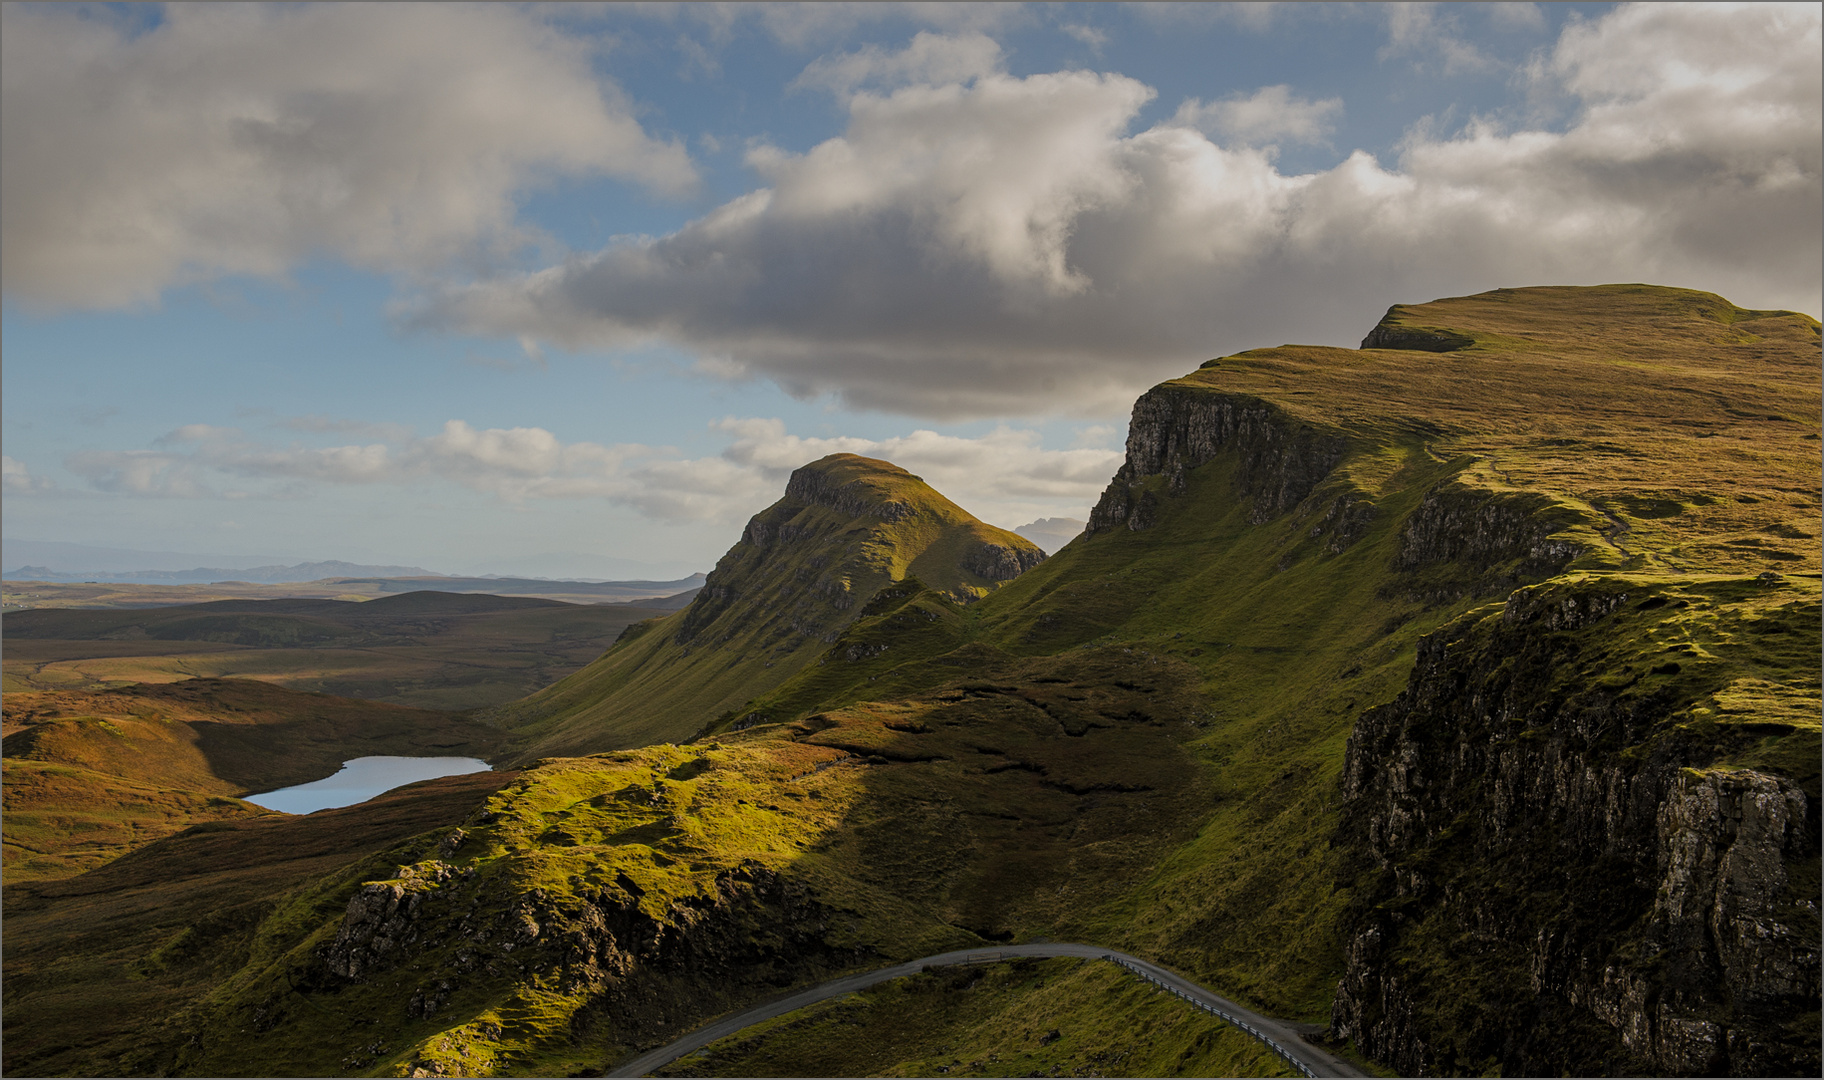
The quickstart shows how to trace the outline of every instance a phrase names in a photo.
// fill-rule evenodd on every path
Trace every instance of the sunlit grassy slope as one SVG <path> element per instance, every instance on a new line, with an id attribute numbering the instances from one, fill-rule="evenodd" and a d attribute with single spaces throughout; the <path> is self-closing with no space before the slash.
<path id="1" fill-rule="evenodd" d="M 1272 348 L 1223 358 L 1153 391 L 1138 404 L 1128 460 L 1083 539 L 974 604 L 942 560 L 871 521 L 787 497 L 721 564 L 702 608 L 651 625 L 517 716 L 539 754 L 702 733 L 691 745 L 653 745 L 540 763 L 472 812 L 448 818 L 365 863 L 361 851 L 230 919 L 232 901 L 172 880 L 170 901 L 223 960 L 170 979 L 163 1018 L 125 1018 L 106 1038 L 73 1036 L 55 1010 L 107 993 L 98 966 L 29 964 L 16 990 L 13 941 L 42 941 L 57 903 L 8 919 L 7 1030 L 59 1032 L 7 1045 L 9 1072 L 582 1074 L 770 993 L 842 970 L 988 941 L 1045 937 L 1117 944 L 1273 1014 L 1323 1023 L 1344 965 L 1345 923 L 1366 869 L 1344 835 L 1339 777 L 1357 719 L 1405 688 L 1422 634 L 1498 619 L 1516 589 L 1544 604 L 1626 592 L 1627 615 L 1550 641 L 1580 657 L 1575 677 L 1652 695 L 1653 739 L 1673 728 L 1693 770 L 1742 763 L 1790 778 L 1818 798 L 1819 325 L 1801 315 L 1742 311 L 1709 294 L 1642 286 L 1507 291 L 1396 309 L 1385 324 L 1397 349 Z M 929 1041 L 988 1054 L 1032 1053 L 1020 1016 L 1067 1011 L 1095 1051 L 1164 1072 L 1121 993 L 1057 1002 L 1046 988 L 1009 982 L 978 1012 L 930 1010 Z M 788 1037 L 718 1050 L 717 1072 L 798 1072 Z M 942 1051 L 909 1044 L 880 1069 L 950 1066 Z M 148 906 L 117 918 L 151 951 Z M 176 837 L 132 857 L 196 852 L 195 837 Z M 124 904 L 102 870 L 87 902 Z M 1414 970 L 1451 973 L 1451 942 Z M 856 1017 L 890 1040 L 892 1019 Z M 835 1030 L 821 1013 L 799 1030 Z"/>
<path id="2" fill-rule="evenodd" d="M 679 613 L 633 628 L 601 659 L 549 689 L 492 714 L 524 742 L 527 757 L 684 740 L 726 712 L 763 693 L 819 656 L 879 589 L 913 576 L 957 603 L 973 602 L 1044 556 L 1025 538 L 981 522 L 902 468 L 850 454 L 836 454 L 794 472 L 785 497 L 752 520 L 740 540 L 720 562 L 693 603 Z"/>
<path id="3" fill-rule="evenodd" d="M 396 847 L 428 829 L 464 816 L 514 774 L 487 772 L 418 783 L 353 807 L 298 818 L 273 813 L 256 819 L 208 821 L 72 879 L 6 885 L 4 1070 L 10 1075 L 151 1075 L 168 1066 L 187 1035 L 178 1022 L 258 955 L 250 952 L 251 933 L 275 919 L 330 918 L 341 902 L 333 896 L 397 863 Z M 250 1053 L 234 1075 L 282 1075 L 299 1071 L 274 1056 Z M 333 1064 L 313 1072 L 329 1076 L 341 1070 Z"/>

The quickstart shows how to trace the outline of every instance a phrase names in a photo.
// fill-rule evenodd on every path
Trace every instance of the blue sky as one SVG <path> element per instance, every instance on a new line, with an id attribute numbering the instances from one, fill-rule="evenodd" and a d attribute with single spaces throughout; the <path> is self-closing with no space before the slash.
<path id="1" fill-rule="evenodd" d="M 1116 467 L 1133 396 L 1213 355 L 1287 341 L 1353 345 L 1388 305 L 1515 285 L 1640 280 L 1712 289 L 1743 305 L 1820 311 L 1819 17 L 1817 5 L 1153 5 L 9 6 L 5 10 L 2 138 L 5 536 L 135 548 L 415 564 L 444 571 L 667 576 L 710 567 L 796 466 L 837 449 L 890 457 L 997 525 L 1084 514 Z"/>

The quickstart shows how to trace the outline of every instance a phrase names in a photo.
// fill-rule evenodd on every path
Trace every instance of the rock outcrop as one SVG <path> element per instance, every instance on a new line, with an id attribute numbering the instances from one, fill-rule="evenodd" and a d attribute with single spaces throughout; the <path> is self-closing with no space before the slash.
<path id="1" fill-rule="evenodd" d="M 1342 436 L 1303 426 L 1264 400 L 1168 383 L 1146 393 L 1136 402 L 1130 422 L 1126 460 L 1090 514 L 1086 534 L 1122 527 L 1142 532 L 1156 521 L 1159 486 L 1168 498 L 1185 493 L 1187 472 L 1210 461 L 1231 446 L 1241 456 L 1235 479 L 1239 495 L 1254 499 L 1251 521 L 1265 522 L 1297 506 L 1336 466 L 1349 445 Z M 1164 476 L 1164 485 L 1149 484 L 1149 479 Z"/>
<path id="2" fill-rule="evenodd" d="M 1474 344 L 1474 339 L 1468 335 L 1454 330 L 1403 324 L 1408 310 L 1405 305 L 1393 305 L 1361 343 L 1360 349 L 1385 349 L 1436 352 L 1449 352 L 1462 350 Z"/>
<path id="3" fill-rule="evenodd" d="M 1424 639 L 1409 685 L 1396 701 L 1363 716 L 1349 741 L 1342 784 L 1346 807 L 1340 840 L 1367 864 L 1355 903 L 1346 970 L 1333 1007 L 1333 1032 L 1406 1075 L 1461 1074 L 1491 1067 L 1534 1075 L 1816 1075 L 1819 1064 L 1814 1020 L 1819 998 L 1818 805 L 1787 778 L 1724 764 L 1728 739 L 1678 722 L 1704 683 L 1608 678 L 1603 644 L 1621 618 L 1650 621 L 1662 607 L 1618 589 L 1553 585 L 1517 592 L 1501 615 L 1452 625 Z"/>
<path id="4" fill-rule="evenodd" d="M 793 471 L 781 499 L 754 516 L 685 609 L 628 633 L 607 654 L 577 673 L 495 713 L 502 726 L 530 732 L 524 759 L 688 739 L 719 719 L 765 695 L 811 664 L 859 618 L 868 601 L 882 589 L 913 578 L 953 603 L 972 604 L 1045 559 L 1037 545 L 1014 533 L 982 522 L 909 472 L 889 462 L 836 453 Z"/>
<path id="5" fill-rule="evenodd" d="M 586 997 L 571 1026 L 609 1022 L 624 1039 L 645 1039 L 669 1030 L 672 1019 L 715 1013 L 715 1004 L 746 988 L 784 986 L 866 960 L 863 952 L 829 945 L 824 936 L 836 913 L 797 882 L 759 864 L 747 863 L 718 873 L 705 895 L 687 897 L 654 914 L 646 909 L 640 889 L 629 881 L 560 897 L 539 888 L 525 889 L 505 905 L 491 910 L 472 874 L 433 861 L 402 869 L 401 879 L 367 883 L 351 898 L 335 939 L 320 958 L 334 977 L 352 983 L 407 970 L 420 983 L 404 1007 L 408 1017 L 432 1018 L 458 989 L 477 979 L 514 972 L 547 978 L 560 993 Z M 439 958 L 436 966 L 427 968 L 426 957 Z"/>
<path id="6" fill-rule="evenodd" d="M 838 475 L 815 464 L 793 471 L 785 490 L 785 498 L 807 504 L 824 507 L 851 518 L 871 517 L 888 522 L 898 522 L 914 516 L 917 512 L 910 503 L 886 493 L 874 478 Z M 892 466 L 885 467 L 904 476 L 911 476 Z"/>
<path id="7" fill-rule="evenodd" d="M 986 580 L 997 582 L 1009 581 L 1044 561 L 1046 555 L 1036 547 L 1022 547 L 986 542 L 976 546 L 963 557 L 963 567 Z"/>
<path id="8" fill-rule="evenodd" d="M 852 609 L 889 581 L 902 577 L 943 530 L 967 533 L 962 559 L 948 567 L 919 566 L 931 582 L 963 602 L 977 597 L 976 586 L 958 578 L 969 574 L 991 584 L 1008 581 L 1045 559 L 1044 553 L 1022 537 L 981 523 L 925 485 L 918 477 L 887 463 L 841 453 L 794 470 L 781 500 L 749 521 L 740 540 L 709 575 L 698 596 L 680 618 L 673 640 L 687 647 L 715 623 L 728 635 L 731 611 L 744 626 L 788 623 L 800 638 L 830 640 L 853 618 Z M 916 518 L 938 526 L 916 539 L 895 528 Z"/>

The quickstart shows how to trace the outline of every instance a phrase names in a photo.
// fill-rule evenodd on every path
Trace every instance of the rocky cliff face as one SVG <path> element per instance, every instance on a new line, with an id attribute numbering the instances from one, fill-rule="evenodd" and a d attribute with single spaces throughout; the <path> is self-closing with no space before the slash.
<path id="1" fill-rule="evenodd" d="M 836 511 L 846 517 L 873 517 L 888 522 L 897 522 L 916 515 L 916 510 L 910 503 L 886 494 L 878 483 L 870 483 L 867 479 L 835 475 L 812 465 L 794 471 L 788 482 L 785 492 L 786 498 Z"/>
<path id="2" fill-rule="evenodd" d="M 720 561 L 674 631 L 676 644 L 688 646 L 700 639 L 706 629 L 737 608 L 744 625 L 787 624 L 799 638 L 831 640 L 849 620 L 857 598 L 864 603 L 876 588 L 902 576 L 921 554 L 897 527 L 913 521 L 933 523 L 932 535 L 948 530 L 963 538 L 958 556 L 949 567 L 919 566 L 930 583 L 962 600 L 973 600 L 978 590 L 962 578 L 968 574 L 990 584 L 1008 581 L 1045 559 L 1044 553 L 1023 538 L 982 524 L 897 466 L 849 455 L 835 455 L 793 471 L 782 500 L 750 519 L 739 542 Z M 923 536 L 916 543 L 931 546 L 932 536 Z"/>
<path id="3" fill-rule="evenodd" d="M 1002 582 L 1011 580 L 1044 561 L 1047 555 L 1036 547 L 1018 548 L 1008 545 L 988 542 L 975 545 L 963 558 L 963 568 L 989 581 Z"/>
<path id="4" fill-rule="evenodd" d="M 1158 496 L 1147 480 L 1162 475 L 1167 498 L 1184 493 L 1186 471 L 1207 463 L 1226 448 L 1235 447 L 1241 458 L 1237 476 L 1238 494 L 1255 500 L 1251 520 L 1263 523 L 1297 506 L 1340 462 L 1348 446 L 1343 437 L 1302 426 L 1268 403 L 1254 398 L 1168 384 L 1150 390 L 1137 401 L 1130 422 L 1126 460 L 1092 511 L 1085 532 L 1090 534 L 1123 526 L 1137 532 L 1152 527 L 1158 511 Z"/>
<path id="5" fill-rule="evenodd" d="M 722 871 L 707 894 L 678 900 L 656 914 L 644 909 L 639 888 L 624 877 L 616 885 L 558 897 L 541 888 L 524 889 L 504 908 L 486 902 L 496 886 L 477 880 L 474 871 L 431 860 L 403 868 L 400 879 L 366 883 L 350 900 L 333 942 L 321 952 L 312 990 L 334 992 L 340 985 L 409 976 L 404 985 L 418 982 L 403 1007 L 410 1018 L 430 1019 L 464 986 L 510 979 L 535 980 L 569 999 L 576 1012 L 571 1025 L 578 1032 L 601 1022 L 613 1025 L 616 1040 L 638 1044 L 660 1039 L 688 1017 L 715 1014 L 719 1002 L 756 987 L 781 986 L 861 962 L 864 954 L 828 945 L 823 935 L 835 913 L 812 897 L 804 887 L 755 862 Z M 435 1054 L 416 1061 L 412 1075 L 448 1075 L 453 1061 Z M 282 1023 L 288 1003 L 277 999 L 259 1011 L 267 1025 Z M 358 1052 L 343 1064 L 356 1071 L 371 1064 Z M 461 1046 L 463 1029 L 444 1045 Z"/>
<path id="6" fill-rule="evenodd" d="M 1697 672 L 1616 662 L 1614 639 L 1653 631 L 1653 619 L 1669 605 L 1622 589 L 1550 584 L 1515 594 L 1498 617 L 1466 620 L 1426 638 L 1407 689 L 1396 701 L 1363 716 L 1347 745 L 1341 842 L 1364 860 L 1343 979 L 1333 1009 L 1333 1032 L 1406 1075 L 1460 1074 L 1489 1068 L 1534 1075 L 1816 1075 L 1819 1065 L 1815 1020 L 1819 1000 L 1818 805 L 1793 779 L 1725 762 L 1779 725 L 1734 731 L 1694 721 L 1693 702 L 1718 689 Z"/>

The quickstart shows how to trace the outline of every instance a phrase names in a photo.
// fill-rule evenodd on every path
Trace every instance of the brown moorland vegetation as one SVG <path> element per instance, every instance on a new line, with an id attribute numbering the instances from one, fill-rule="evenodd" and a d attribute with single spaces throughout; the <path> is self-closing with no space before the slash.
<path id="1" fill-rule="evenodd" d="M 363 602 L 302 598 L 224 601 L 142 609 L 37 608 L 9 613 L 5 620 L 4 690 L 99 689 L 209 677 L 259 680 L 294 689 L 439 709 L 470 709 L 500 704 L 544 687 L 593 661 L 630 625 L 665 613 L 663 608 L 615 604 L 573 604 L 547 599 L 414 591 Z"/>
<path id="2" fill-rule="evenodd" d="M 4 696 L 5 740 L 4 874 L 7 885 L 44 877 L 64 877 L 92 868 L 198 821 L 245 818 L 269 813 L 237 798 L 330 776 L 349 758 L 370 755 L 428 755 L 489 756 L 502 745 L 498 730 L 448 713 L 306 693 L 246 680 L 194 679 L 100 691 L 9 693 Z"/>

